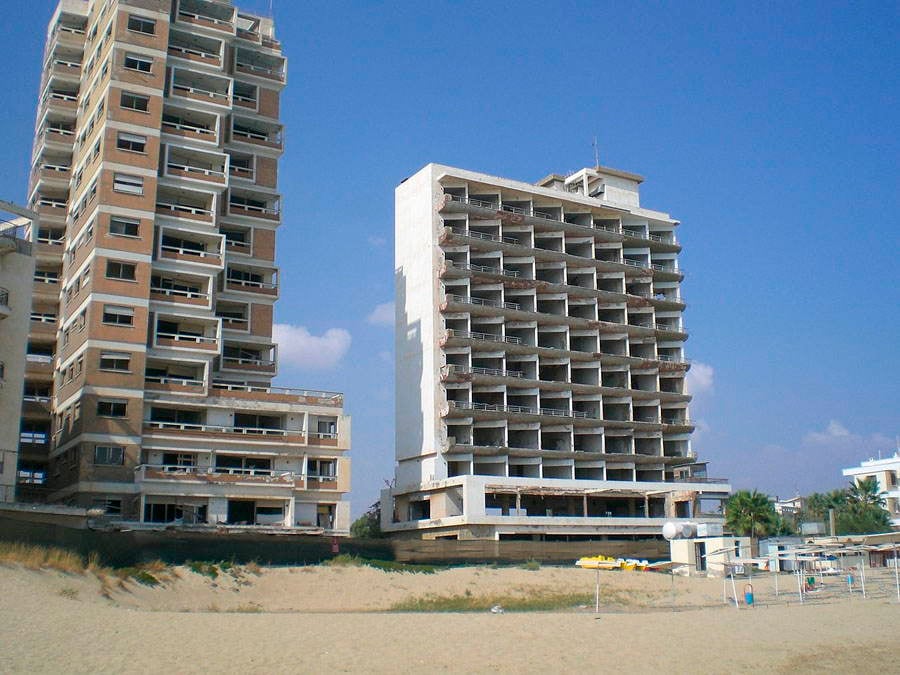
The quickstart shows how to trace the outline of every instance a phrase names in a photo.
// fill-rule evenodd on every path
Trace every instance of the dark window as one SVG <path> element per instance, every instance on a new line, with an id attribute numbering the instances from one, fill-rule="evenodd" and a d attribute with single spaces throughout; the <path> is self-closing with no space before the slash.
<path id="1" fill-rule="evenodd" d="M 126 407 L 126 402 L 122 401 L 108 401 L 100 400 L 97 404 L 97 416 L 114 417 L 126 417 L 127 413 Z"/>
<path id="2" fill-rule="evenodd" d="M 124 66 L 125 68 L 150 74 L 152 66 L 152 58 L 140 55 L 129 53 L 125 55 Z"/>
<path id="3" fill-rule="evenodd" d="M 132 326 L 134 321 L 134 312 L 133 308 L 125 306 L 108 305 L 104 305 L 103 310 L 102 323 L 126 326 Z"/>
<path id="4" fill-rule="evenodd" d="M 124 457 L 124 446 L 95 446 L 94 459 L 94 464 L 101 465 L 122 465 Z"/>
<path id="5" fill-rule="evenodd" d="M 125 109 L 147 112 L 149 107 L 149 97 L 124 91 L 121 93 L 120 106 Z"/>
<path id="6" fill-rule="evenodd" d="M 123 352 L 101 352 L 99 363 L 100 370 L 107 370 L 125 372 L 129 372 L 130 366 L 130 354 Z"/>
<path id="7" fill-rule="evenodd" d="M 139 227 L 140 221 L 115 217 L 110 219 L 110 223 L 109 228 L 110 234 L 120 236 L 139 237 Z"/>
<path id="8" fill-rule="evenodd" d="M 122 132 L 119 132 L 117 139 L 117 148 L 119 149 L 133 152 L 144 153 L 146 148 L 147 138 L 146 136 Z"/>
<path id="9" fill-rule="evenodd" d="M 155 35 L 155 21 L 146 18 L 133 15 L 129 15 L 127 27 L 129 30 L 149 35 Z"/>
<path id="10" fill-rule="evenodd" d="M 136 280 L 136 265 L 132 263 L 126 263 L 114 261 L 107 261 L 106 272 L 106 277 L 111 279 L 130 280 Z"/>

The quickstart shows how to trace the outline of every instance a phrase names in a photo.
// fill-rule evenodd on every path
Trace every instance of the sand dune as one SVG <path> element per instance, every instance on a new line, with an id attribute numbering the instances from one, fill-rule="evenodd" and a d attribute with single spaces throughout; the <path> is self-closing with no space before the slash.
<path id="1" fill-rule="evenodd" d="M 746 671 L 835 672 L 893 671 L 898 647 L 896 624 L 900 612 L 887 577 L 870 579 L 873 599 L 850 598 L 838 579 L 810 602 L 800 606 L 795 595 L 774 596 L 770 577 L 754 580 L 759 607 L 750 611 L 722 604 L 722 582 L 708 579 L 675 579 L 654 573 L 603 573 L 604 605 L 598 616 L 588 607 L 555 612 L 399 613 L 385 611 L 398 602 L 426 596 L 536 596 L 554 591 L 588 595 L 593 592 L 594 572 L 562 568 L 523 569 L 459 568 L 428 575 L 384 572 L 366 567 L 321 567 L 266 569 L 257 574 L 240 569 L 210 578 L 180 566 L 163 585 L 151 588 L 133 582 L 104 584 L 94 576 L 0 567 L 0 641 L 3 672 L 432 672 L 542 672 L 589 668 L 593 671 L 742 672 Z M 791 577 L 782 577 L 782 590 L 789 588 Z"/>

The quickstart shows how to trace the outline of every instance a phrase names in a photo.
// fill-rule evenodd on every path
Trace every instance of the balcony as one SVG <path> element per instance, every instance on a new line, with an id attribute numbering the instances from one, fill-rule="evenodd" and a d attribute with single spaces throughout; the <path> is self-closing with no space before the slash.
<path id="1" fill-rule="evenodd" d="M 546 416 L 577 419 L 594 419 L 588 413 L 580 411 L 538 407 L 458 401 L 449 400 L 448 403 L 451 411 L 456 410 L 509 414 L 515 415 Z"/>
<path id="2" fill-rule="evenodd" d="M 224 345 L 221 361 L 220 370 L 224 372 L 229 371 L 243 373 L 259 373 L 269 375 L 275 375 L 277 365 L 275 357 L 275 345 L 261 345 L 253 343 L 242 343 L 234 341 L 229 341 Z"/>
<path id="3" fill-rule="evenodd" d="M 32 176 L 36 187 L 39 189 L 43 187 L 67 188 L 71 175 L 71 168 L 66 157 L 61 156 L 56 158 L 40 158 L 34 168 Z"/>
<path id="4" fill-rule="evenodd" d="M 235 106 L 248 109 L 249 111 L 258 112 L 258 86 L 236 80 L 233 82 L 232 104 Z"/>
<path id="5" fill-rule="evenodd" d="M 228 291 L 276 297 L 278 293 L 277 271 L 273 269 L 241 268 L 229 266 L 226 273 L 223 290 Z"/>
<path id="6" fill-rule="evenodd" d="M 0 319 L 3 319 L 7 317 L 11 314 L 11 309 L 9 305 L 9 292 L 7 288 L 0 287 Z"/>
<path id="7" fill-rule="evenodd" d="M 56 335 L 58 316 L 54 314 L 35 312 L 31 312 L 29 334 L 36 336 L 51 337 Z M 0 313 L 2 313 L 2 294 L 0 294 Z"/>
<path id="8" fill-rule="evenodd" d="M 196 320 L 191 324 L 188 320 L 162 319 L 158 316 L 154 332 L 153 347 L 186 349 L 196 351 L 217 353 L 221 337 L 218 321 L 202 323 Z"/>
<path id="9" fill-rule="evenodd" d="M 57 198 L 46 196 L 42 196 L 34 202 L 33 208 L 43 219 L 52 218 L 65 220 L 67 208 L 67 198 Z"/>
<path id="10" fill-rule="evenodd" d="M 268 148 L 280 151 L 283 149 L 283 130 L 282 125 L 255 120 L 251 121 L 235 117 L 232 123 L 230 142 L 236 144 L 243 144 L 258 148 Z"/>
<path id="11" fill-rule="evenodd" d="M 229 195 L 226 215 L 230 217 L 241 217 L 257 219 L 271 222 L 280 220 L 280 197 L 276 195 L 271 196 L 258 193 L 242 193 L 232 190 Z"/>
<path id="12" fill-rule="evenodd" d="M 227 174 L 228 156 L 223 154 L 203 152 L 169 145 L 166 149 L 163 175 L 167 177 L 185 179 L 198 182 L 204 184 L 224 187 L 227 182 Z"/>
<path id="13" fill-rule="evenodd" d="M 256 386 L 238 383 L 218 381 L 212 383 L 210 395 L 215 395 L 218 391 L 222 397 L 252 400 L 298 403 L 320 406 L 343 407 L 343 394 L 329 391 L 311 390 Z"/>
<path id="14" fill-rule="evenodd" d="M 181 138 L 205 142 L 218 145 L 219 139 L 219 120 L 218 116 L 197 111 L 176 109 L 166 106 L 162 117 L 161 128 L 162 133 Z"/>
<path id="15" fill-rule="evenodd" d="M 145 464 L 135 467 L 135 482 L 170 482 L 220 484 L 226 485 L 251 483 L 265 485 L 282 486 L 292 489 L 304 489 L 304 475 L 289 472 L 263 469 L 244 469 L 217 467 L 206 467 L 171 465 L 153 465 Z"/>
<path id="16" fill-rule="evenodd" d="M 79 52 L 75 51 L 71 51 L 67 53 L 56 51 L 60 53 L 52 53 L 45 65 L 45 71 L 49 80 L 69 81 L 77 84 L 80 80 L 82 64 Z"/>
<path id="17" fill-rule="evenodd" d="M 236 11 L 233 6 L 207 0 L 178 0 L 177 10 L 175 18 L 177 22 L 188 26 L 201 28 L 216 34 L 235 35 L 235 15 Z"/>
<path id="18" fill-rule="evenodd" d="M 48 86 L 41 99 L 41 106 L 47 109 L 70 119 L 74 119 L 77 111 L 78 89 L 66 89 L 52 88 Z"/>
<path id="19" fill-rule="evenodd" d="M 27 375 L 45 376 L 48 377 L 52 376 L 53 355 L 47 354 L 36 354 L 30 353 L 26 355 L 26 366 L 25 371 Z"/>
<path id="20" fill-rule="evenodd" d="M 284 84 L 286 80 L 285 59 L 282 57 L 253 50 L 239 48 L 235 51 L 234 73 L 262 79 L 271 82 Z"/>
<path id="21" fill-rule="evenodd" d="M 188 61 L 192 64 L 211 67 L 215 69 L 221 69 L 223 64 L 223 41 L 185 32 L 171 30 L 169 36 L 168 54 L 177 59 Z"/>
<path id="22" fill-rule="evenodd" d="M 211 194 L 188 190 L 182 190 L 161 186 L 157 192 L 156 213 L 161 216 L 167 216 L 173 218 L 192 220 L 207 223 L 213 223 L 214 214 L 215 196 Z"/>
<path id="23" fill-rule="evenodd" d="M 144 378 L 145 390 L 150 391 L 177 393 L 205 394 L 205 384 L 203 380 L 187 378 L 164 376 L 149 375 Z"/>
<path id="24" fill-rule="evenodd" d="M 199 233 L 190 233 L 191 238 L 187 238 L 187 231 L 170 229 L 165 227 L 160 229 L 161 235 L 159 242 L 158 259 L 192 263 L 198 265 L 220 268 L 223 266 L 224 254 L 224 237 L 220 235 L 206 235 Z"/>
<path id="25" fill-rule="evenodd" d="M 285 443 L 305 443 L 304 433 L 300 430 L 292 430 L 268 428 L 213 425 L 202 423 L 186 423 L 149 420 L 145 420 L 143 424 L 146 433 L 163 436 L 211 438 L 239 438 L 244 439 L 248 442 L 264 442 L 280 444 Z"/>
<path id="26" fill-rule="evenodd" d="M 210 302 L 210 296 L 206 289 L 210 280 L 170 274 L 155 274 L 151 276 L 150 299 L 156 301 L 184 305 L 208 307 Z"/>
<path id="27" fill-rule="evenodd" d="M 42 128 L 41 133 L 44 146 L 50 149 L 54 149 L 71 152 L 75 138 L 74 125 L 57 119 L 46 121 Z"/>
<path id="28" fill-rule="evenodd" d="M 226 108 L 230 109 L 231 93 L 231 81 L 226 78 L 173 67 L 170 83 L 170 95 L 174 98 L 179 98 L 189 102 Z"/>

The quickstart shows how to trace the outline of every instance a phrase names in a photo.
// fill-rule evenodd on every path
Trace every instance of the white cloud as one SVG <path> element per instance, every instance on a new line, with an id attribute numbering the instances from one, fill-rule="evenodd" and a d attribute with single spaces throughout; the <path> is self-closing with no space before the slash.
<path id="1" fill-rule="evenodd" d="M 710 365 L 699 362 L 693 362 L 686 376 L 686 380 L 688 392 L 694 395 L 706 393 L 712 391 L 714 387 L 714 368 Z"/>
<path id="2" fill-rule="evenodd" d="M 810 444 L 818 445 L 830 443 L 836 440 L 850 440 L 853 436 L 846 427 L 836 420 L 830 420 L 824 431 L 811 431 L 804 436 L 804 442 Z M 858 437 L 853 442 L 859 441 Z"/>
<path id="3" fill-rule="evenodd" d="M 313 335 L 305 327 L 286 324 L 273 324 L 273 337 L 279 347 L 278 354 L 280 362 L 291 366 L 313 370 L 326 370 L 336 367 L 349 349 L 351 342 L 351 335 L 347 330 L 339 328 L 330 328 L 320 336 Z"/>
<path id="4" fill-rule="evenodd" d="M 393 326 L 395 321 L 395 303 L 394 305 L 394 301 L 378 304 L 366 319 L 368 323 L 375 325 L 386 326 Z"/>
<path id="5" fill-rule="evenodd" d="M 370 235 L 367 239 L 369 244 L 373 247 L 378 248 L 384 247 L 387 243 L 387 239 L 385 237 L 373 235 Z"/>

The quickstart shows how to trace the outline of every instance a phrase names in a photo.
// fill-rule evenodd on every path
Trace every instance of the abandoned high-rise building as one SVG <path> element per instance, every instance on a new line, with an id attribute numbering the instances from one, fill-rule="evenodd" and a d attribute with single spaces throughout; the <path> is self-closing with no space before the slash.
<path id="1" fill-rule="evenodd" d="M 274 237 L 281 220 L 277 173 L 283 143 L 278 101 L 286 80 L 286 62 L 271 19 L 245 14 L 227 0 L 61 0 L 49 26 L 38 109 L 29 202 L 41 221 L 31 234 L 37 259 L 25 386 L 26 411 L 20 430 L 19 496 L 25 498 L 101 508 L 111 517 L 153 522 L 220 523 L 347 530 L 350 425 L 340 393 L 272 388 L 277 366 L 272 310 L 279 293 Z"/>
<path id="2" fill-rule="evenodd" d="M 640 176 L 599 166 L 529 184 L 431 163 L 396 189 L 397 360 L 396 481 L 382 496 L 382 528 L 400 536 L 462 538 L 622 538 L 659 537 L 665 519 L 682 518 L 721 523 L 720 506 L 731 490 L 726 482 L 706 478 L 706 466 L 693 455 L 685 378 L 689 365 L 683 353 L 684 331 L 676 222 L 666 214 L 639 206 Z"/>

